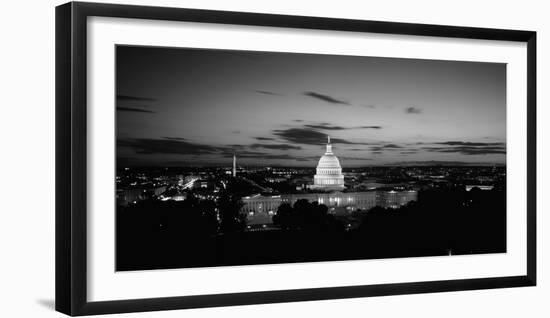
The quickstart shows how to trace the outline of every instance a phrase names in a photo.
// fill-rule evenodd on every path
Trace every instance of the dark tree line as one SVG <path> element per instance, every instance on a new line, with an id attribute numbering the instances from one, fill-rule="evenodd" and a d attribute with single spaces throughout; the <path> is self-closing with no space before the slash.
<path id="1" fill-rule="evenodd" d="M 400 254 L 407 255 L 439 253 L 459 254 L 480 253 L 505 252 L 506 248 L 506 202 L 505 191 L 483 191 L 476 188 L 468 192 L 449 189 L 445 190 L 433 190 L 423 191 L 419 193 L 418 201 L 414 201 L 396 210 L 377 207 L 368 211 L 363 218 L 360 227 L 352 234 L 360 240 L 368 244 L 374 253 L 386 256 L 393 251 L 401 251 Z"/>
<path id="2" fill-rule="evenodd" d="M 360 224 L 356 229 L 347 230 L 343 222 L 347 220 L 329 213 L 327 206 L 305 200 L 298 200 L 294 205 L 282 204 L 273 217 L 273 221 L 281 230 L 253 232 L 244 231 L 247 218 L 239 212 L 242 206 L 240 198 L 248 185 L 244 181 L 236 179 L 229 183 L 217 202 L 200 200 L 192 196 L 181 202 L 147 200 L 127 208 L 117 209 L 117 266 L 118 270 L 157 268 L 235 265 L 340 260 L 371 258 L 401 257 L 506 252 L 506 200 L 505 191 L 482 191 L 475 188 L 468 192 L 460 189 L 437 189 L 419 192 L 418 200 L 396 209 L 387 209 L 379 207 L 353 215 L 360 218 Z"/>
<path id="3" fill-rule="evenodd" d="M 276 213 L 273 217 L 273 223 L 284 230 L 309 231 L 335 232 L 344 230 L 344 225 L 332 215 L 328 213 L 328 206 L 315 202 L 310 202 L 305 199 L 300 199 L 292 206 L 287 203 L 280 205 Z"/>
<path id="4" fill-rule="evenodd" d="M 180 201 L 161 201 L 155 198 L 147 199 L 125 207 L 117 206 L 116 224 L 117 270 L 130 270 L 142 268 L 163 268 L 170 267 L 175 263 L 185 263 L 191 266 L 206 266 L 216 261 L 217 236 L 221 234 L 242 233 L 246 226 L 246 216 L 241 213 L 242 203 L 240 194 L 242 183 L 232 180 L 227 184 L 227 188 L 220 192 L 219 198 L 216 202 L 212 200 L 200 200 L 190 192 L 186 200 Z"/>
<path id="5" fill-rule="evenodd" d="M 360 223 L 357 228 L 347 231 L 342 222 L 346 217 L 337 218 L 329 213 L 325 205 L 299 200 L 292 206 L 285 204 L 281 205 L 272 221 L 284 231 L 302 232 L 306 236 L 325 236 L 334 238 L 326 242 L 323 253 L 337 255 L 346 255 L 351 258 L 370 258 L 395 257 L 506 252 L 506 199 L 504 191 L 485 191 L 475 188 L 470 191 L 451 189 L 420 191 L 418 201 L 413 201 L 397 209 L 375 207 L 366 212 L 355 213 L 354 217 L 360 216 Z"/>

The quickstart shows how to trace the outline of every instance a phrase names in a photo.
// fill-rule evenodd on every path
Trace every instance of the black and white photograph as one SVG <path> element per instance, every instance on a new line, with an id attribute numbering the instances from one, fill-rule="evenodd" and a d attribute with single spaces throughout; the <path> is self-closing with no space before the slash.
<path id="1" fill-rule="evenodd" d="M 107 318 L 280 318 L 285 317 L 346 318 L 478 318 L 550 317 L 550 276 L 545 273 L 550 257 L 550 215 L 550 164 L 550 63 L 550 24 L 545 1 L 418 1 L 209 0 L 191 1 L 153 0 L 5 1 L 2 24 L 2 150 L 1 295 L 0 318 L 102 317 Z"/>
<path id="2" fill-rule="evenodd" d="M 445 257 L 506 252 L 506 63 L 498 63 L 251 51 L 118 45 L 116 49 L 116 182 L 116 255 L 116 271 L 414 257 Z"/>

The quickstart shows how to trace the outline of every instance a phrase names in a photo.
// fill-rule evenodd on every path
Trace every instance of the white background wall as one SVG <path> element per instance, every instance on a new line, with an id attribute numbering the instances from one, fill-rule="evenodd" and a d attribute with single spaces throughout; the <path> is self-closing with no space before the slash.
<path id="1" fill-rule="evenodd" d="M 54 300 L 54 7 L 64 1 L 5 1 L 1 6 L 0 29 L 1 48 L 0 55 L 0 136 L 1 140 L 0 185 L 0 317 L 60 317 L 64 315 L 53 311 Z M 546 106 L 549 102 L 550 21 L 546 1 L 482 1 L 478 0 L 444 1 L 415 0 L 355 1 L 346 0 L 332 1 L 279 0 L 261 1 L 248 0 L 142 1 L 112 1 L 119 3 L 148 4 L 181 7 L 303 15 L 484 27 L 534 30 L 538 32 L 538 240 L 539 283 L 537 287 L 354 299 L 221 308 L 119 315 L 115 317 L 210 317 L 220 315 L 227 317 L 293 317 L 302 315 L 320 317 L 417 317 L 550 317 L 550 278 L 545 270 L 550 252 L 546 247 L 550 240 L 550 231 L 544 231 L 548 225 L 549 200 L 543 200 L 548 196 L 550 169 L 542 163 L 550 161 L 550 144 L 544 140 L 550 135 L 550 111 Z"/>

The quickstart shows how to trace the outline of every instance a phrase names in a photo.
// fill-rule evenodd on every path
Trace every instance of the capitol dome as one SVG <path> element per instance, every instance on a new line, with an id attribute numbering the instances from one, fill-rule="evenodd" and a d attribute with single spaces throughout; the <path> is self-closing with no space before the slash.
<path id="1" fill-rule="evenodd" d="M 314 185 L 311 187 L 315 189 L 328 190 L 340 190 L 344 189 L 344 178 L 340 164 L 338 159 L 332 151 L 332 146 L 330 142 L 330 137 L 328 137 L 328 142 L 326 146 L 326 150 L 325 154 L 321 157 L 317 166 L 316 173 L 314 177 Z"/>

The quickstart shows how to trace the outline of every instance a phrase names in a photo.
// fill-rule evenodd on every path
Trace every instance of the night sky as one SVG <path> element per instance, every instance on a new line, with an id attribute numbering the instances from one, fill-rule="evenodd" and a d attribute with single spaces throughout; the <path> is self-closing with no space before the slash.
<path id="1" fill-rule="evenodd" d="M 331 136 L 334 151 L 344 168 L 349 167 L 395 164 L 455 163 L 460 164 L 505 164 L 506 108 L 506 64 L 307 54 L 123 46 L 116 46 L 117 161 L 120 166 L 172 166 L 231 165 L 233 153 L 237 155 L 239 164 L 254 166 L 314 166 L 324 151 L 327 135 Z"/>

